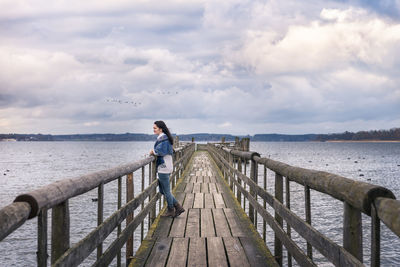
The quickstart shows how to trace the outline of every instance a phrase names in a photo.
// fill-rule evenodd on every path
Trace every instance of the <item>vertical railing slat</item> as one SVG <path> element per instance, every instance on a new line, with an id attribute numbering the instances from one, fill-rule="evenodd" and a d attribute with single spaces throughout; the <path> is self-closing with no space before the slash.
<path id="1" fill-rule="evenodd" d="M 311 201 L 310 190 L 309 186 L 305 185 L 304 187 L 305 197 L 305 213 L 306 221 L 310 226 L 311 224 Z M 311 260 L 312 258 L 312 247 L 310 243 L 308 241 L 307 244 L 307 255 Z"/>
<path id="2" fill-rule="evenodd" d="M 119 177 L 118 180 L 118 204 L 117 202 L 118 211 L 121 207 L 122 205 L 122 177 Z M 117 267 L 120 267 L 121 265 L 121 251 L 119 248 L 117 255 Z M 118 224 L 117 232 L 118 238 L 121 234 L 121 224 Z"/>
<path id="3" fill-rule="evenodd" d="M 129 173 L 126 177 L 126 201 L 127 203 L 133 199 L 134 197 L 134 190 L 133 173 Z M 133 248 L 134 236 L 133 238 L 134 233 L 131 233 L 126 243 L 126 264 L 128 267 L 131 258 L 133 257 Z M 126 221 L 127 228 L 129 224 L 133 221 L 134 217 L 134 211 L 127 216 Z"/>
<path id="4" fill-rule="evenodd" d="M 262 167 L 264 168 L 263 185 L 264 190 L 267 191 L 267 169 L 265 165 Z M 266 240 L 266 222 L 264 218 L 263 220 L 263 239 L 265 243 Z M 266 208 L 266 201 L 264 198 L 263 202 L 263 206 L 265 210 Z"/>
<path id="5" fill-rule="evenodd" d="M 361 211 L 360 211 L 353 207 L 348 203 L 344 202 L 344 214 L 343 237 L 343 245 L 344 249 L 345 249 L 363 263 L 363 254 L 362 247 L 363 249 L 362 240 L 362 220 Z"/>
<path id="6" fill-rule="evenodd" d="M 286 207 L 290 210 L 291 207 L 290 202 L 291 201 L 290 194 L 290 183 L 289 178 L 286 177 Z M 288 267 L 291 267 L 292 265 L 292 257 L 288 250 L 287 254 L 288 260 Z M 287 234 L 290 239 L 291 237 L 291 227 L 288 223 L 286 224 L 287 228 Z"/>
<path id="7" fill-rule="evenodd" d="M 103 221 L 104 202 L 104 185 L 103 183 L 98 186 L 98 212 L 97 225 L 99 226 Z M 97 248 L 97 259 L 99 259 L 101 257 L 103 250 L 102 242 Z"/>
<path id="8" fill-rule="evenodd" d="M 68 200 L 67 200 L 53 207 L 52 212 L 52 234 L 51 238 L 52 242 L 51 249 L 51 262 L 52 264 L 69 249 L 70 239 L 70 224 L 69 207 Z"/>
<path id="9" fill-rule="evenodd" d="M 38 217 L 38 240 L 37 264 L 38 266 L 43 267 L 47 266 L 47 260 L 48 256 L 47 251 L 47 236 L 48 220 L 47 209 L 42 209 L 39 214 Z"/>
<path id="10" fill-rule="evenodd" d="M 283 176 L 277 173 L 275 175 L 275 197 L 279 202 L 283 203 Z M 275 233 L 274 244 L 274 251 L 276 260 L 281 267 L 282 265 L 282 243 L 277 235 Z M 283 226 L 283 221 L 281 217 L 281 215 L 280 217 L 276 211 L 275 213 L 275 218 L 278 223 L 282 228 Z"/>
<path id="11" fill-rule="evenodd" d="M 376 209 L 373 203 L 371 206 L 371 267 L 379 267 L 380 265 L 380 220 L 378 217 Z"/>
<path id="12" fill-rule="evenodd" d="M 144 190 L 145 182 L 145 168 L 146 167 L 142 166 L 142 171 L 141 188 L 141 192 L 145 191 Z M 141 241 L 143 241 L 144 237 L 144 219 L 141 224 Z M 141 205 L 141 208 L 143 211 L 144 207 L 144 200 Z"/>

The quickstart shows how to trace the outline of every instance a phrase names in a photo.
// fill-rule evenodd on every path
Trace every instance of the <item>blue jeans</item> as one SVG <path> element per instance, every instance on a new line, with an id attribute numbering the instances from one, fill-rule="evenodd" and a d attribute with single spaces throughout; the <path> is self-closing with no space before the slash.
<path id="1" fill-rule="evenodd" d="M 158 173 L 159 181 L 159 189 L 160 193 L 164 195 L 165 197 L 169 208 L 174 208 L 174 204 L 178 202 L 177 201 L 172 194 L 170 188 L 170 180 L 169 178 L 170 174 L 166 173 Z"/>

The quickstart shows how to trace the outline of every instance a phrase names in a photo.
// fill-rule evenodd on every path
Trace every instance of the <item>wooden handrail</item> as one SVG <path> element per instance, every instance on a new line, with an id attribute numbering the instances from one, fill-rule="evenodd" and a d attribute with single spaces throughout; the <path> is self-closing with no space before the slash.
<path id="1" fill-rule="evenodd" d="M 297 261 L 306 266 L 310 264 L 303 253 L 298 250 L 295 244 L 290 241 L 290 228 L 295 230 L 307 241 L 307 258 L 312 260 L 312 248 L 316 248 L 329 260 L 337 266 L 363 266 L 362 216 L 361 211 L 371 217 L 371 266 L 380 266 L 380 219 L 384 222 L 393 233 L 400 237 L 400 201 L 396 200 L 394 195 L 388 188 L 364 182 L 357 181 L 331 173 L 291 166 L 284 163 L 260 156 L 257 152 L 236 150 L 221 144 L 215 144 L 209 143 L 205 148 L 212 156 L 223 173 L 232 190 L 237 190 L 237 199 L 241 203 L 243 194 L 243 207 L 246 208 L 246 198 L 249 202 L 248 207 L 248 215 L 253 223 L 257 224 L 256 212 L 267 222 L 275 232 L 275 255 L 279 264 L 282 264 L 282 244 L 284 244 L 288 252 L 288 263 L 291 267 L 291 256 L 295 257 Z M 343 240 L 343 246 L 338 245 L 314 229 L 311 225 L 311 206 L 310 189 L 329 195 L 344 203 Z M 306 220 L 301 219 L 290 210 L 290 193 L 289 184 L 292 181 L 304 186 Z M 266 191 L 266 169 L 275 172 L 275 197 Z M 258 164 L 264 166 L 264 189 L 258 185 Z M 265 207 L 266 202 L 275 209 L 275 218 L 270 215 Z M 286 178 L 286 205 L 283 204 L 283 178 Z M 246 165 L 250 160 L 250 178 L 246 173 Z M 282 219 L 287 222 L 287 234 L 284 233 Z M 264 207 L 258 202 L 257 197 L 264 202 Z M 242 173 L 242 162 L 244 166 L 244 173 Z"/>
<path id="2" fill-rule="evenodd" d="M 38 217 L 38 249 L 37 254 L 38 266 L 47 266 L 47 210 L 52 208 L 52 237 L 51 262 L 57 266 L 76 266 L 86 258 L 97 246 L 97 266 L 109 261 L 117 256 L 118 267 L 120 263 L 120 249 L 131 237 L 134 230 L 141 224 L 143 233 L 144 219 L 149 215 L 149 226 L 155 219 L 157 215 L 156 205 L 157 201 L 161 201 L 160 193 L 155 192 L 158 185 L 156 178 L 155 156 L 150 156 L 141 160 L 109 169 L 73 178 L 61 180 L 24 194 L 18 196 L 13 203 L 0 210 L 0 241 L 6 237 L 29 219 Z M 72 248 L 69 247 L 69 199 L 88 192 L 98 187 L 98 227 Z M 142 192 L 134 199 L 132 187 L 132 199 L 125 205 L 121 207 L 121 180 L 122 176 L 127 176 L 127 186 L 135 171 L 142 169 Z M 172 188 L 181 175 L 195 149 L 195 143 L 187 143 L 175 149 L 174 171 L 171 175 Z M 118 179 L 118 210 L 103 222 L 103 208 L 104 184 Z M 118 237 L 106 252 L 102 253 L 102 243 L 111 232 L 118 227 Z M 127 227 L 121 232 L 121 222 L 127 218 L 128 214 L 132 214 L 138 207 L 142 207 L 140 211 L 135 217 L 127 221 Z M 149 185 L 144 189 L 145 166 L 149 166 L 148 179 Z M 145 206 L 144 203 L 146 198 L 150 199 Z M 130 259 L 127 255 L 127 264 Z"/>
<path id="3" fill-rule="evenodd" d="M 156 157 L 152 156 L 145 159 L 128 164 L 122 165 L 118 167 L 80 176 L 75 178 L 65 179 L 61 180 L 27 193 L 18 196 L 13 202 L 26 202 L 30 204 L 31 208 L 29 219 L 37 216 L 39 212 L 42 208 L 51 208 L 71 198 L 87 192 L 97 187 L 101 184 L 105 184 L 137 170 L 153 161 Z"/>

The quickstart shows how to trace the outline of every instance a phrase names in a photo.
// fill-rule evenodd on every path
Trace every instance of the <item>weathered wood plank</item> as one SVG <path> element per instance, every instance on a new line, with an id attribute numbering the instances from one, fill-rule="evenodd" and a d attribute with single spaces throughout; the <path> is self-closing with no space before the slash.
<path id="1" fill-rule="evenodd" d="M 201 193 L 201 184 L 199 183 L 195 183 L 193 187 L 193 191 L 191 192 L 196 193 Z"/>
<path id="2" fill-rule="evenodd" d="M 153 240 L 143 240 L 140 247 L 133 258 L 132 259 L 130 263 L 130 266 L 141 267 L 145 265 L 146 261 L 150 254 L 155 243 L 155 241 Z"/>
<path id="3" fill-rule="evenodd" d="M 215 208 L 215 206 L 213 196 L 212 194 L 204 194 L 204 207 L 207 208 Z"/>
<path id="4" fill-rule="evenodd" d="M 172 242 L 171 250 L 168 259 L 167 263 L 167 267 L 185 266 L 186 264 L 188 248 L 188 244 L 189 238 L 174 238 Z"/>
<path id="5" fill-rule="evenodd" d="M 194 198 L 194 194 L 189 193 L 191 194 L 186 194 L 185 199 L 183 205 L 183 206 L 185 209 L 189 209 L 193 207 Z"/>
<path id="6" fill-rule="evenodd" d="M 148 259 L 145 266 L 154 267 L 161 266 L 159 267 L 164 267 L 167 260 L 168 254 L 168 253 L 170 249 L 172 238 L 159 238 L 155 243 Z"/>
<path id="7" fill-rule="evenodd" d="M 228 237 L 232 236 L 229 226 L 224 213 L 223 209 L 212 209 L 213 214 L 215 223 L 216 235 L 220 237 Z"/>
<path id="8" fill-rule="evenodd" d="M 223 239 L 228 259 L 230 267 L 245 267 L 250 266 L 250 264 L 245 253 L 243 248 L 238 238 L 234 237 L 224 237 Z"/>
<path id="9" fill-rule="evenodd" d="M 234 210 L 232 209 L 223 208 L 224 212 L 230 228 L 231 230 L 232 236 L 237 237 L 244 237 L 248 236 L 246 232 L 243 229 Z"/>
<path id="10" fill-rule="evenodd" d="M 194 208 L 204 208 L 204 194 L 202 193 L 196 193 L 195 196 L 193 207 Z"/>
<path id="11" fill-rule="evenodd" d="M 239 238 L 248 260 L 251 266 L 269 266 L 267 267 L 275 266 L 275 267 L 279 266 L 272 255 L 273 254 L 266 254 L 259 250 L 254 241 L 254 239 L 246 237 L 239 237 Z"/>
<path id="12" fill-rule="evenodd" d="M 207 240 L 208 261 L 208 266 L 228 266 L 228 263 L 225 254 L 223 242 L 221 237 L 208 237 Z"/>
<path id="13" fill-rule="evenodd" d="M 204 238 L 190 238 L 189 247 L 188 259 L 188 263 L 187 266 L 205 267 L 207 266 L 206 245 L 206 239 Z"/>
<path id="14" fill-rule="evenodd" d="M 200 230 L 201 234 L 201 237 L 210 237 L 215 236 L 215 231 L 213 219 L 211 211 L 211 209 L 201 209 L 201 226 Z"/>
<path id="15" fill-rule="evenodd" d="M 187 221 L 185 237 L 199 237 L 200 235 L 199 230 L 200 232 L 200 213 L 199 209 L 189 209 L 188 212 L 188 217 Z"/>
<path id="16" fill-rule="evenodd" d="M 186 187 L 184 192 L 188 193 L 192 193 L 194 184 L 192 183 L 188 183 L 186 186 Z"/>
<path id="17" fill-rule="evenodd" d="M 209 183 L 209 189 L 210 193 L 218 193 L 216 186 L 216 184 L 214 183 Z"/>
<path id="18" fill-rule="evenodd" d="M 216 177 L 217 176 L 214 175 L 210 176 L 210 183 L 216 183 Z"/>
<path id="19" fill-rule="evenodd" d="M 179 217 L 174 218 L 169 235 L 171 237 L 184 237 L 185 235 L 186 226 L 188 214 L 187 210 L 186 212 L 182 213 Z"/>
<path id="20" fill-rule="evenodd" d="M 213 195 L 215 203 L 215 207 L 218 208 L 226 208 L 226 206 L 222 196 L 222 194 L 218 193 L 214 194 Z"/>
<path id="21" fill-rule="evenodd" d="M 209 193 L 209 190 L 208 185 L 210 184 L 206 183 L 202 183 L 201 186 L 201 192 L 204 193 Z"/>

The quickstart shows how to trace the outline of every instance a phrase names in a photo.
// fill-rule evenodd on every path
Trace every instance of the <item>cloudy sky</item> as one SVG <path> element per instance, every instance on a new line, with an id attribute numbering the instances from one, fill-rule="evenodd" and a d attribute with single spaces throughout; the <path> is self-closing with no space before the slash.
<path id="1" fill-rule="evenodd" d="M 327 133 L 400 127 L 400 0 L 363 1 L 291 0 L 250 1 L 242 0 L 217 1 L 197 0 L 152 1 L 134 0 L 93 1 L 0 0 L 0 133 L 41 133 L 60 134 L 83 133 L 151 133 L 154 120 L 164 120 L 173 132 L 182 134 L 203 132 L 240 134 L 275 133 L 299 134 L 308 133 Z"/>

